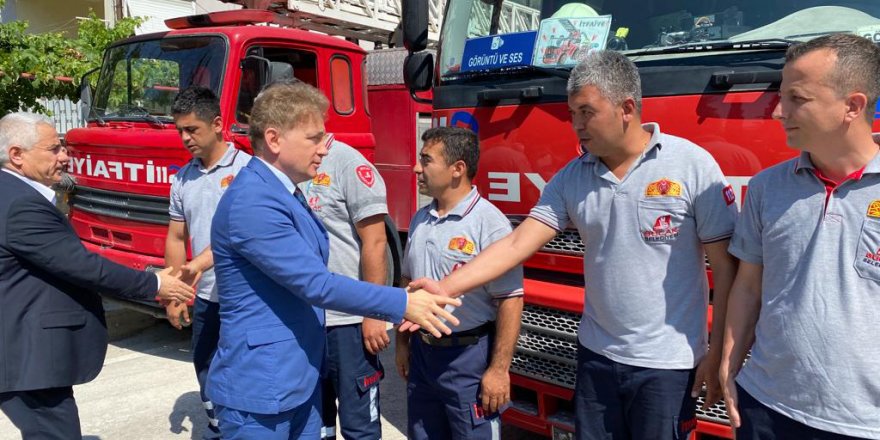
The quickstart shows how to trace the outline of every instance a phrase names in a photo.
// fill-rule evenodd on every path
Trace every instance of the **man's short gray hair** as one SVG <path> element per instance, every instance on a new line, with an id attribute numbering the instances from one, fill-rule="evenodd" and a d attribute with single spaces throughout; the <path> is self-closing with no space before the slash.
<path id="1" fill-rule="evenodd" d="M 595 86 L 602 95 L 616 105 L 622 104 L 627 98 L 632 98 L 635 102 L 637 111 L 641 113 L 641 83 L 637 67 L 629 58 L 619 52 L 607 50 L 594 50 L 586 54 L 571 71 L 567 86 L 567 92 L 570 97 L 586 86 Z"/>
<path id="2" fill-rule="evenodd" d="M 9 160 L 9 147 L 13 145 L 18 145 L 27 150 L 31 149 L 38 141 L 37 124 L 46 124 L 54 128 L 53 122 L 45 116 L 27 112 L 17 112 L 8 114 L 0 119 L 0 167 L 4 167 Z"/>

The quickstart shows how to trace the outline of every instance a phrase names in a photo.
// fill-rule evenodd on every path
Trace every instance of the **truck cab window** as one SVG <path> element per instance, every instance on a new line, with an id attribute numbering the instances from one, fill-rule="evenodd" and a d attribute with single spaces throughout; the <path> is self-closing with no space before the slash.
<path id="1" fill-rule="evenodd" d="M 269 82 L 290 78 L 294 78 L 317 87 L 317 55 L 312 52 L 287 48 L 255 46 L 249 49 L 246 54 L 262 57 L 269 60 L 271 68 L 271 74 L 269 78 Z M 253 102 L 263 85 L 261 80 L 264 76 L 264 72 L 258 71 L 253 68 L 249 68 L 242 71 L 236 109 L 236 120 L 239 125 L 248 125 Z"/>

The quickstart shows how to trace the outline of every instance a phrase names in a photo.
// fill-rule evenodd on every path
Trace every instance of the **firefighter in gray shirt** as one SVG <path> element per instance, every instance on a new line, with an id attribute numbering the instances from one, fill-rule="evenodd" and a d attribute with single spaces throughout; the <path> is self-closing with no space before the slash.
<path id="1" fill-rule="evenodd" d="M 801 151 L 800 156 L 760 172 L 750 182 L 742 214 L 729 249 L 741 262 L 730 296 L 721 370 L 728 412 L 739 439 L 880 439 L 880 375 L 877 371 L 880 348 L 876 327 L 880 306 L 880 147 L 871 134 L 880 88 L 880 49 L 868 40 L 856 35 L 834 34 L 788 48 L 780 89 L 780 100 L 772 116 L 784 127 L 788 145 Z M 752 357 L 742 365 L 750 348 Z"/>
<path id="2" fill-rule="evenodd" d="M 568 84 L 568 103 L 574 129 L 586 153 L 556 173 L 527 219 L 511 234 L 486 249 L 473 260 L 438 283 L 423 279 L 412 284 L 436 293 L 459 294 L 491 280 L 525 260 L 572 223 L 577 227 L 584 242 L 585 299 L 579 334 L 575 413 L 577 439 L 682 439 L 695 428 L 695 398 L 704 382 L 708 388 L 707 405 L 720 399 L 718 368 L 726 297 L 735 269 L 735 260 L 726 252 L 736 217 L 734 194 L 710 154 L 687 140 L 662 133 L 658 124 L 641 124 L 641 90 L 637 67 L 620 52 L 593 51 L 572 70 Z M 709 291 L 703 257 L 707 255 L 713 268 L 715 317 L 710 345 L 706 334 Z"/>

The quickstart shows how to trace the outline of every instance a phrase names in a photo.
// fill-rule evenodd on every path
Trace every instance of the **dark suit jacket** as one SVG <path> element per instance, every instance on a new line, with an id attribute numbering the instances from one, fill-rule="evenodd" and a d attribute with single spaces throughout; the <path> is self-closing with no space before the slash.
<path id="1" fill-rule="evenodd" d="M 107 349 L 107 332 L 101 298 L 97 292 L 133 298 L 153 298 L 157 291 L 157 281 L 154 274 L 137 271 L 114 263 L 86 250 L 63 215 L 36 190 L 16 177 L 0 170 L 0 392 L 20 391 L 69 386 L 90 381 L 100 372 Z"/>

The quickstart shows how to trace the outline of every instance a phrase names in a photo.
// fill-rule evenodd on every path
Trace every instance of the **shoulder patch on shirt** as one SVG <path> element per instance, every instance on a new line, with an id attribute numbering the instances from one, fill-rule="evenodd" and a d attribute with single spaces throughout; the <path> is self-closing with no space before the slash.
<path id="1" fill-rule="evenodd" d="M 870 203 L 870 204 L 867 210 L 867 216 L 876 218 L 880 218 L 880 200 L 875 200 Z"/>
<path id="2" fill-rule="evenodd" d="M 732 187 L 732 185 L 727 185 L 729 186 L 724 187 L 722 191 L 723 195 L 725 201 L 728 206 L 732 204 L 736 201 L 735 193 Z"/>
<path id="3" fill-rule="evenodd" d="M 221 179 L 220 184 L 221 189 L 225 189 L 226 188 L 231 184 L 234 179 L 234 175 L 233 174 L 229 174 Z"/>
<path id="4" fill-rule="evenodd" d="M 473 255 L 475 252 L 475 243 L 464 236 L 456 236 L 450 240 L 448 245 L 448 249 L 452 250 L 456 250 L 469 255 Z"/>
<path id="5" fill-rule="evenodd" d="M 661 179 L 651 183 L 645 188 L 645 197 L 681 196 L 682 191 L 682 187 L 680 183 L 666 178 Z"/>
<path id="6" fill-rule="evenodd" d="M 375 182 L 375 178 L 373 170 L 370 166 L 366 165 L 361 165 L 356 168 L 356 172 L 357 176 L 362 183 L 368 187 L 372 187 Z"/>
<path id="7" fill-rule="evenodd" d="M 330 186 L 331 182 L 331 176 L 325 172 L 321 172 L 316 175 L 312 180 L 312 184 L 316 185 L 325 186 Z"/>

